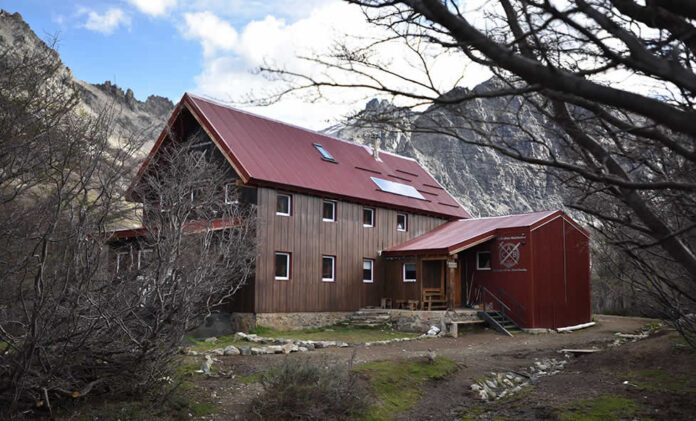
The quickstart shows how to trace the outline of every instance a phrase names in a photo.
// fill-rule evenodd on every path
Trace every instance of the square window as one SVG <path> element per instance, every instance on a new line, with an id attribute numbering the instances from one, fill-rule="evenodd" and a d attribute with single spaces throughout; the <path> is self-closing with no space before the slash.
<path id="1" fill-rule="evenodd" d="M 118 252 L 116 255 L 116 273 L 117 273 L 128 270 L 132 262 L 130 264 L 128 261 L 130 254 L 129 252 Z"/>
<path id="2" fill-rule="evenodd" d="M 137 266 L 138 270 L 146 269 L 150 262 L 152 254 L 152 250 L 150 249 L 144 249 L 138 251 L 138 259 Z"/>
<path id="3" fill-rule="evenodd" d="M 277 204 L 276 215 L 286 216 L 290 216 L 291 212 L 291 208 L 292 202 L 291 196 L 286 194 L 277 194 Z"/>
<path id="4" fill-rule="evenodd" d="M 374 260 L 372 259 L 363 259 L 363 282 L 366 283 L 373 283 L 374 279 Z"/>
<path id="5" fill-rule="evenodd" d="M 363 226 L 366 227 L 374 227 L 374 220 L 375 210 L 371 208 L 363 208 Z"/>
<path id="6" fill-rule="evenodd" d="M 323 221 L 330 221 L 328 222 L 336 221 L 336 202 L 332 201 L 326 201 L 326 199 L 323 203 Z"/>
<path id="7" fill-rule="evenodd" d="M 322 256 L 322 281 L 327 282 L 335 282 L 335 256 Z"/>
<path id="8" fill-rule="evenodd" d="M 477 270 L 491 270 L 491 253 L 488 251 L 481 251 L 476 253 L 476 266 Z"/>
<path id="9" fill-rule="evenodd" d="M 416 282 L 416 263 L 404 263 L 403 266 L 403 282 Z"/>
<path id="10" fill-rule="evenodd" d="M 278 252 L 275 255 L 275 280 L 290 280 L 291 264 L 291 257 L 290 253 Z"/>
<path id="11" fill-rule="evenodd" d="M 396 227 L 397 231 L 407 231 L 408 227 L 408 223 L 407 216 L 408 215 L 399 213 L 397 215 L 397 220 Z"/>
<path id="12" fill-rule="evenodd" d="M 225 185 L 225 204 L 237 204 L 239 203 L 238 198 L 238 192 L 235 184 L 230 183 Z"/>

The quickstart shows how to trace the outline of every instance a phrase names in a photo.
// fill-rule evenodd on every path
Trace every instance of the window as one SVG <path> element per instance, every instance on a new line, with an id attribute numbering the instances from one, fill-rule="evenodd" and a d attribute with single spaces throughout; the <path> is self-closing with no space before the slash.
<path id="1" fill-rule="evenodd" d="M 403 282 L 416 282 L 416 263 L 404 263 L 403 266 Z"/>
<path id="2" fill-rule="evenodd" d="M 312 145 L 318 150 L 321 155 L 323 160 L 331 162 L 338 163 L 337 162 L 334 158 L 321 144 L 315 143 Z"/>
<path id="3" fill-rule="evenodd" d="M 120 273 L 119 272 L 128 270 L 129 266 L 128 259 L 130 257 L 130 253 L 126 251 L 127 252 L 117 252 L 116 257 L 116 273 Z"/>
<path id="4" fill-rule="evenodd" d="M 375 210 L 371 208 L 363 208 L 363 226 L 366 227 L 374 227 L 374 220 Z"/>
<path id="5" fill-rule="evenodd" d="M 145 268 L 150 264 L 150 260 L 152 255 L 152 251 L 153 250 L 149 249 L 138 250 L 138 257 L 137 266 L 138 270 L 144 269 Z"/>
<path id="6" fill-rule="evenodd" d="M 363 259 L 363 282 L 366 283 L 373 283 L 374 279 L 374 260 L 372 259 Z"/>
<path id="7" fill-rule="evenodd" d="M 479 251 L 476 255 L 476 266 L 477 270 L 491 270 L 491 253 L 488 251 Z"/>
<path id="8" fill-rule="evenodd" d="M 275 280 L 289 280 L 291 271 L 291 254 L 283 252 L 276 252 L 275 255 Z"/>
<path id="9" fill-rule="evenodd" d="M 276 215 L 290 216 L 291 212 L 291 207 L 292 203 L 291 196 L 286 194 L 277 194 L 277 204 Z"/>
<path id="10" fill-rule="evenodd" d="M 405 214 L 399 214 L 401 213 L 397 214 L 397 220 L 396 227 L 397 231 L 407 231 L 408 227 L 407 215 Z"/>
<path id="11" fill-rule="evenodd" d="M 328 201 L 326 199 L 323 203 L 323 221 L 336 221 L 336 202 L 332 201 Z"/>
<path id="12" fill-rule="evenodd" d="M 335 282 L 335 256 L 322 256 L 322 281 L 327 282 Z"/>
<path id="13" fill-rule="evenodd" d="M 225 204 L 238 204 L 238 193 L 236 189 L 236 185 L 234 184 L 226 184 L 225 187 Z"/>

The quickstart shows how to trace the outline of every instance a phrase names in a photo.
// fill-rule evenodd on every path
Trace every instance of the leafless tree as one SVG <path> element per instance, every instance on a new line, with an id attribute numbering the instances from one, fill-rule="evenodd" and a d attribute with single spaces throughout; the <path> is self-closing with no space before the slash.
<path id="1" fill-rule="evenodd" d="M 260 73 L 286 84 L 257 102 L 269 103 L 299 92 L 315 100 L 334 88 L 364 88 L 408 102 L 414 107 L 429 105 L 418 126 L 406 129 L 439 134 L 494 149 L 505 155 L 550 170 L 574 190 L 569 205 L 594 217 L 598 234 L 622 251 L 621 273 L 616 274 L 652 298 L 647 304 L 669 321 L 696 347 L 696 274 L 695 233 L 696 223 L 696 112 L 693 108 L 696 91 L 696 3 L 686 0 L 574 0 L 555 2 L 544 0 L 501 0 L 476 2 L 480 7 L 474 10 L 471 3 L 440 0 L 348 0 L 361 7 L 367 20 L 384 31 L 385 36 L 338 42 L 329 54 L 302 57 L 322 67 L 316 74 L 271 66 L 260 67 Z M 470 90 L 438 85 L 434 59 L 446 55 L 460 56 L 489 69 L 497 78 L 496 89 Z M 380 57 L 380 48 L 387 43 L 401 43 L 412 59 L 409 73 L 401 73 Z M 492 116 L 477 115 L 469 105 L 474 101 L 493 98 L 502 99 L 498 112 Z M 510 140 L 506 127 L 514 126 L 522 136 Z M 531 112 L 542 122 L 541 128 L 529 127 Z M 480 134 L 473 141 L 468 133 Z"/>
<path id="2" fill-rule="evenodd" d="M 95 118 L 82 112 L 72 83 L 54 52 L 39 49 L 23 57 L 7 50 L 0 61 L 0 271 L 0 416 L 37 411 L 52 412 L 56 405 L 99 392 L 138 393 L 160 384 L 175 366 L 174 356 L 186 330 L 239 289 L 254 268 L 254 208 L 240 204 L 226 204 L 220 193 L 224 174 L 218 165 L 205 159 L 189 160 L 185 140 L 165 147 L 159 162 L 159 174 L 146 174 L 141 184 L 162 198 L 168 210 L 142 221 L 145 228 L 127 246 L 134 251 L 120 261 L 121 271 L 116 271 L 116 248 L 120 243 L 111 226 L 129 217 L 132 206 L 123 199 L 133 164 L 130 154 L 142 144 L 136 137 L 116 139 L 111 118 L 116 110 L 108 107 Z M 194 201 L 189 188 L 192 182 L 198 183 Z M 237 192 L 232 188 L 227 195 L 234 198 Z"/>

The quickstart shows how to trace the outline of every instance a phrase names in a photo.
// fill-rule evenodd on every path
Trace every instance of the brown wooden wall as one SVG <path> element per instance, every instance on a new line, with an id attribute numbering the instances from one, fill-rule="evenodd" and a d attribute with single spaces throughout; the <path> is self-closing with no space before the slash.
<path id="1" fill-rule="evenodd" d="M 292 192 L 292 216 L 275 215 L 277 190 L 260 186 L 258 190 L 258 204 L 259 224 L 258 228 L 259 252 L 256 268 L 255 293 L 255 312 L 266 312 L 352 311 L 367 305 L 378 305 L 384 293 L 385 277 L 385 263 L 377 256 L 379 251 L 428 232 L 446 221 L 442 219 L 423 215 L 408 214 L 408 232 L 396 232 L 396 210 L 375 208 L 375 228 L 362 227 L 362 204 L 337 201 L 337 222 L 322 222 L 322 198 Z M 274 280 L 274 256 L 276 251 L 292 252 L 292 271 L 290 280 Z M 336 280 L 332 283 L 321 281 L 321 259 L 323 255 L 336 256 Z M 362 264 L 363 258 L 376 259 L 374 283 L 362 283 Z"/>

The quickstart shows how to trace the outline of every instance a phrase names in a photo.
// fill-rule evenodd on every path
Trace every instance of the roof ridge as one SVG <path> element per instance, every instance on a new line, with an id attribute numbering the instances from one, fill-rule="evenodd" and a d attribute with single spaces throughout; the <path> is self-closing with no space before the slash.
<path id="1" fill-rule="evenodd" d="M 546 210 L 536 211 L 524 212 L 515 214 L 503 215 L 494 216 L 480 217 L 473 218 L 467 219 L 460 219 L 457 221 L 471 221 L 487 219 L 505 218 L 519 216 L 536 214 L 540 213 L 551 212 L 551 213 L 555 212 L 562 211 L 561 209 L 556 209 L 554 210 Z"/>
<path id="2" fill-rule="evenodd" d="M 353 141 L 343 139 L 333 135 L 311 129 L 270 117 L 265 116 L 235 107 L 215 99 L 188 92 L 185 92 L 186 95 L 224 107 L 250 116 L 291 127 L 313 134 L 352 145 L 358 147 L 362 148 L 371 155 L 373 154 L 373 147 Z M 396 157 L 415 162 L 419 162 L 416 159 L 398 154 L 393 152 L 380 149 L 380 153 L 385 153 Z"/>

